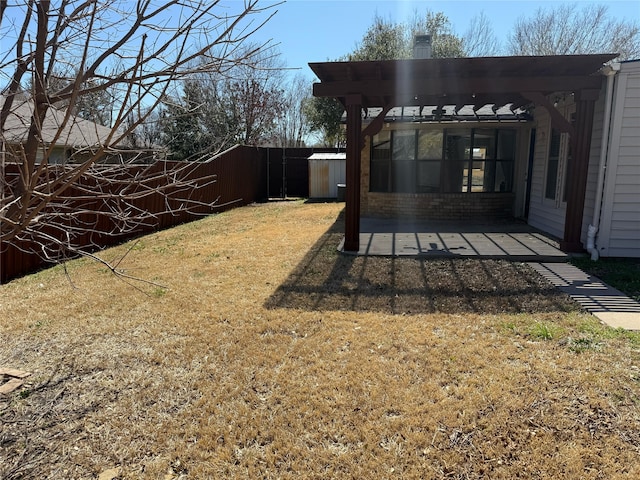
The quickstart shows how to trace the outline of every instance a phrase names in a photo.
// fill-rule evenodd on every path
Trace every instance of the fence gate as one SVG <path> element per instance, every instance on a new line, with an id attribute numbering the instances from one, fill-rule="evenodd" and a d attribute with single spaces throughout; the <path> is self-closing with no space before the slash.
<path id="1" fill-rule="evenodd" d="M 266 152 L 268 167 L 268 176 L 269 198 L 308 197 L 308 164 L 307 159 L 313 149 L 297 149 L 267 148 Z"/>

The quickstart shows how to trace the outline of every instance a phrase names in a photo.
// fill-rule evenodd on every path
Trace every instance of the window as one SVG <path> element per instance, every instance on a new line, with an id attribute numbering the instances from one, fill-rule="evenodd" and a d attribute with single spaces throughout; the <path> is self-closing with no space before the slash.
<path id="1" fill-rule="evenodd" d="M 552 200 L 556 200 L 557 189 L 558 167 L 559 165 L 561 141 L 562 137 L 560 132 L 553 128 L 551 130 L 551 134 L 547 164 L 547 169 L 545 185 L 545 198 Z"/>
<path id="2" fill-rule="evenodd" d="M 415 160 L 416 152 L 416 130 L 411 130 L 407 131 L 393 131 L 392 147 L 391 170 L 392 188 L 393 192 L 414 193 L 416 184 L 415 179 L 415 170 L 416 164 Z"/>
<path id="3" fill-rule="evenodd" d="M 513 187 L 513 177 L 516 141 L 516 131 L 512 129 L 457 129 L 433 130 L 406 130 L 386 131 L 374 136 L 371 151 L 371 163 L 370 190 L 380 192 L 422 193 L 437 192 L 451 193 L 496 192 L 511 192 Z"/>
<path id="4" fill-rule="evenodd" d="M 566 203 L 567 202 L 568 188 L 568 181 L 571 176 L 570 168 L 572 163 L 572 157 L 571 140 L 567 134 L 566 147 L 566 153 L 564 174 L 565 176 L 563 191 L 562 201 Z M 576 116 L 575 112 L 570 113 L 571 124 L 576 128 Z"/>
<path id="5" fill-rule="evenodd" d="M 370 179 L 370 190 L 374 192 L 385 192 L 389 191 L 390 167 L 389 163 L 391 156 L 391 132 L 387 131 L 383 131 L 373 137 L 371 152 Z"/>
<path id="6" fill-rule="evenodd" d="M 443 174 L 442 191 L 447 193 L 462 192 L 470 192 L 469 177 L 469 169 L 471 153 L 471 130 L 467 129 L 447 130 L 445 137 L 445 152 L 443 164 Z"/>
<path id="7" fill-rule="evenodd" d="M 511 192 L 513 189 L 513 182 L 515 158 L 516 146 L 516 134 L 515 130 L 498 130 L 497 151 L 495 166 L 495 170 L 493 178 L 493 192 Z"/>
<path id="8" fill-rule="evenodd" d="M 496 159 L 497 130 L 479 129 L 472 132 L 472 147 L 470 179 L 470 188 L 472 192 L 495 192 Z"/>
<path id="9" fill-rule="evenodd" d="M 441 164 L 441 160 L 443 153 L 443 131 L 418 131 L 416 173 L 417 191 L 422 193 L 429 192 L 438 192 L 440 187 Z"/>
<path id="10" fill-rule="evenodd" d="M 458 130 L 447 132 L 448 145 L 447 168 L 449 170 L 447 186 L 450 192 L 512 192 L 513 167 L 515 159 L 515 147 L 516 131 L 506 129 L 475 129 L 470 131 Z"/>
<path id="11" fill-rule="evenodd" d="M 556 208 L 560 208 L 561 202 L 566 202 L 568 189 L 568 180 L 570 177 L 569 167 L 571 162 L 571 148 L 570 137 L 568 133 L 562 133 L 551 126 L 549 146 L 546 169 L 544 198 L 555 203 Z M 570 106 L 564 110 L 565 114 L 569 116 L 571 123 L 575 125 L 575 115 L 574 106 Z"/>
<path id="12" fill-rule="evenodd" d="M 568 186 L 568 182 L 571 175 L 570 170 L 572 154 L 571 149 L 571 145 L 570 141 L 567 141 L 566 150 L 566 154 L 564 174 L 565 176 L 563 190 L 562 201 L 566 203 L 567 202 Z"/>

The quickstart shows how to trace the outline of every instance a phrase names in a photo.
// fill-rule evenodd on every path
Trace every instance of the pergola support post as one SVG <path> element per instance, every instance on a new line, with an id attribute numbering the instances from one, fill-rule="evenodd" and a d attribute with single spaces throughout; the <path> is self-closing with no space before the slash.
<path id="1" fill-rule="evenodd" d="M 599 90 L 584 90 L 575 93 L 576 107 L 576 114 L 575 137 L 571 138 L 572 156 L 568 165 L 567 196 L 567 203 L 563 239 L 560 243 L 561 249 L 566 252 L 582 252 L 584 248 L 580 240 L 581 236 L 587 179 L 592 129 L 593 125 L 595 102 L 599 95 Z"/>
<path id="2" fill-rule="evenodd" d="M 360 209 L 361 159 L 362 99 L 361 95 L 348 95 L 345 100 L 346 106 L 346 182 L 345 231 L 344 252 L 359 252 L 360 222 Z"/>

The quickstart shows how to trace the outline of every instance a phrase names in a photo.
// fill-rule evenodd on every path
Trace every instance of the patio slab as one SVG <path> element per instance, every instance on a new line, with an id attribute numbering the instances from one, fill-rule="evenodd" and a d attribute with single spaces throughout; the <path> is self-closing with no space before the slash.
<path id="1" fill-rule="evenodd" d="M 360 248 L 357 255 L 394 256 L 427 256 L 451 258 L 458 257 L 472 257 L 488 259 L 508 259 L 518 261 L 564 262 L 568 255 L 561 251 L 557 242 L 521 222 L 508 222 L 491 224 L 481 223 L 404 222 L 391 219 L 362 218 L 360 228 Z"/>

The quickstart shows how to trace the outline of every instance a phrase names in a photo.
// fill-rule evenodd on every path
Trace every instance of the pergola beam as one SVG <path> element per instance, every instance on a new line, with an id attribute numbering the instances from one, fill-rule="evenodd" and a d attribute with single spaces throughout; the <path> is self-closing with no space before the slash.
<path id="1" fill-rule="evenodd" d="M 359 94 L 367 98 L 389 97 L 395 105 L 411 105 L 423 103 L 425 99 L 443 95 L 457 95 L 482 94 L 506 96 L 514 94 L 519 96 L 521 92 L 541 92 L 545 94 L 561 91 L 571 91 L 589 89 L 599 89 L 602 81 L 601 76 L 564 76 L 562 77 L 537 77 L 533 78 L 511 77 L 439 78 L 429 78 L 421 79 L 415 78 L 392 80 L 375 80 L 341 81 L 317 83 L 313 84 L 313 95 L 319 97 L 344 97 L 350 94 Z M 381 106 L 367 103 L 363 106 Z"/>
<path id="2" fill-rule="evenodd" d="M 546 96 L 539 92 L 523 92 L 523 96 L 536 104 L 545 108 L 551 117 L 552 126 L 557 130 L 561 132 L 568 133 L 572 139 L 575 138 L 575 130 L 573 126 L 558 110 L 549 100 Z"/>
<path id="3" fill-rule="evenodd" d="M 362 132 L 362 136 L 361 143 L 365 136 L 371 136 L 378 134 L 383 126 L 386 115 L 393 106 L 392 104 L 387 104 L 382 110 L 365 128 Z M 363 143 L 362 148 L 365 147 Z"/>

